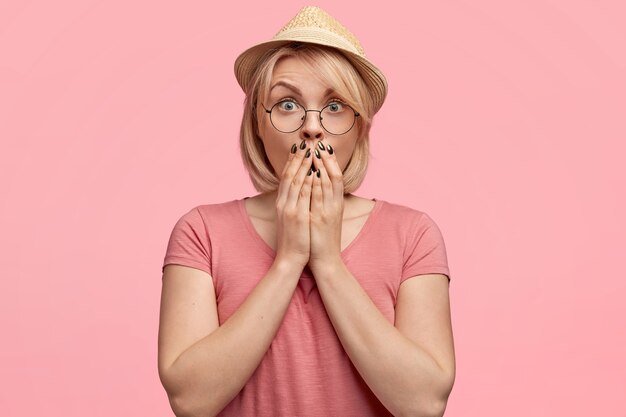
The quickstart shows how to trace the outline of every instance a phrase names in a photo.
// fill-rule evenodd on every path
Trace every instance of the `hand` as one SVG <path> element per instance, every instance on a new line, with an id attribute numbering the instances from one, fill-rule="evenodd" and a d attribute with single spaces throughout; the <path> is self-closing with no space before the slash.
<path id="1" fill-rule="evenodd" d="M 277 249 L 276 260 L 284 260 L 298 265 L 304 268 L 309 260 L 310 250 L 310 241 L 309 210 L 311 191 L 314 175 L 307 175 L 311 164 L 313 150 L 309 150 L 309 156 L 306 158 L 307 148 L 301 149 L 297 145 L 295 153 L 290 153 L 282 173 L 276 199 L 276 205 Z"/>
<path id="2" fill-rule="evenodd" d="M 317 145 L 313 156 L 314 164 L 319 173 L 319 178 L 316 172 L 313 176 L 311 195 L 310 226 L 310 252 L 309 265 L 311 269 L 341 261 L 341 238 L 344 204 L 344 196 L 343 175 L 334 153 L 330 153 L 328 147 L 323 145 L 325 149 L 323 150 Z"/>

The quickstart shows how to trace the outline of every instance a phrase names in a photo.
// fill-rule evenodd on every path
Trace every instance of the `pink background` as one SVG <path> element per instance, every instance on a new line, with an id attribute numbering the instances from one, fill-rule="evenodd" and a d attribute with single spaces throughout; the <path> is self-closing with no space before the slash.
<path id="1" fill-rule="evenodd" d="M 623 167 L 626 135 L 626 8 L 621 1 L 453 1 L 402 3 L 387 1 L 365 8 L 360 0 L 317 1 L 358 36 L 370 58 L 388 75 L 389 97 L 374 123 L 370 171 L 358 195 L 404 204 L 429 213 L 444 233 L 452 276 L 450 287 L 458 376 L 445 416 L 626 416 L 625 301 L 626 172 Z M 224 2 L 218 7 L 202 1 L 3 1 L 0 5 L 0 203 L 2 269 L 0 310 L 1 342 L 0 414 L 7 416 L 173 416 L 157 374 L 157 339 L 162 261 L 174 221 L 193 206 L 255 195 L 239 157 L 237 140 L 243 97 L 232 72 L 236 54 L 252 44 L 268 39 L 306 3 L 294 2 Z"/>

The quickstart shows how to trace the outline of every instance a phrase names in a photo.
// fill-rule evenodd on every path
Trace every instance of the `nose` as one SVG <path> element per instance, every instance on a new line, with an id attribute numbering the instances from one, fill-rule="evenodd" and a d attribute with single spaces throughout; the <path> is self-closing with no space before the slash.
<path id="1" fill-rule="evenodd" d="M 302 139 L 315 139 L 322 140 L 324 135 L 324 131 L 321 125 L 320 120 L 320 113 L 317 111 L 312 111 L 308 110 L 305 115 L 305 120 L 303 125 L 300 131 L 300 135 Z"/>

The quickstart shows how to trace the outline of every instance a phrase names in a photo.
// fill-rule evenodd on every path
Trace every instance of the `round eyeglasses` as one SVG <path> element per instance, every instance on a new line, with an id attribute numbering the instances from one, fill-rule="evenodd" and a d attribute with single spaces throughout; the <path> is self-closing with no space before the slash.
<path id="1" fill-rule="evenodd" d="M 275 129 L 283 133 L 291 133 L 300 129 L 304 124 L 308 112 L 318 112 L 322 128 L 332 135 L 341 135 L 346 133 L 352 129 L 359 114 L 347 104 L 339 101 L 332 101 L 320 110 L 306 109 L 292 99 L 287 99 L 278 102 L 272 106 L 269 110 L 263 105 L 263 107 L 270 116 L 270 120 Z"/>

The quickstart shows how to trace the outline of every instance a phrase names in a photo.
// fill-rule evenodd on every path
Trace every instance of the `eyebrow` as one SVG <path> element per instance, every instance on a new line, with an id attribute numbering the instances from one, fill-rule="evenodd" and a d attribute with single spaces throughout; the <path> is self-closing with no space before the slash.
<path id="1" fill-rule="evenodd" d="M 300 90 L 296 87 L 284 81 L 280 80 L 281 81 L 277 81 L 270 89 L 270 94 L 275 87 L 282 86 L 287 88 L 293 91 L 297 94 L 301 96 L 302 94 Z"/>
<path id="2" fill-rule="evenodd" d="M 275 87 L 282 86 L 286 88 L 291 90 L 301 97 L 302 97 L 302 92 L 295 86 L 284 81 L 280 80 L 279 80 L 270 88 L 269 93 L 270 94 Z M 329 95 L 336 92 L 333 88 L 328 88 L 325 92 L 323 97 L 327 97 Z"/>

